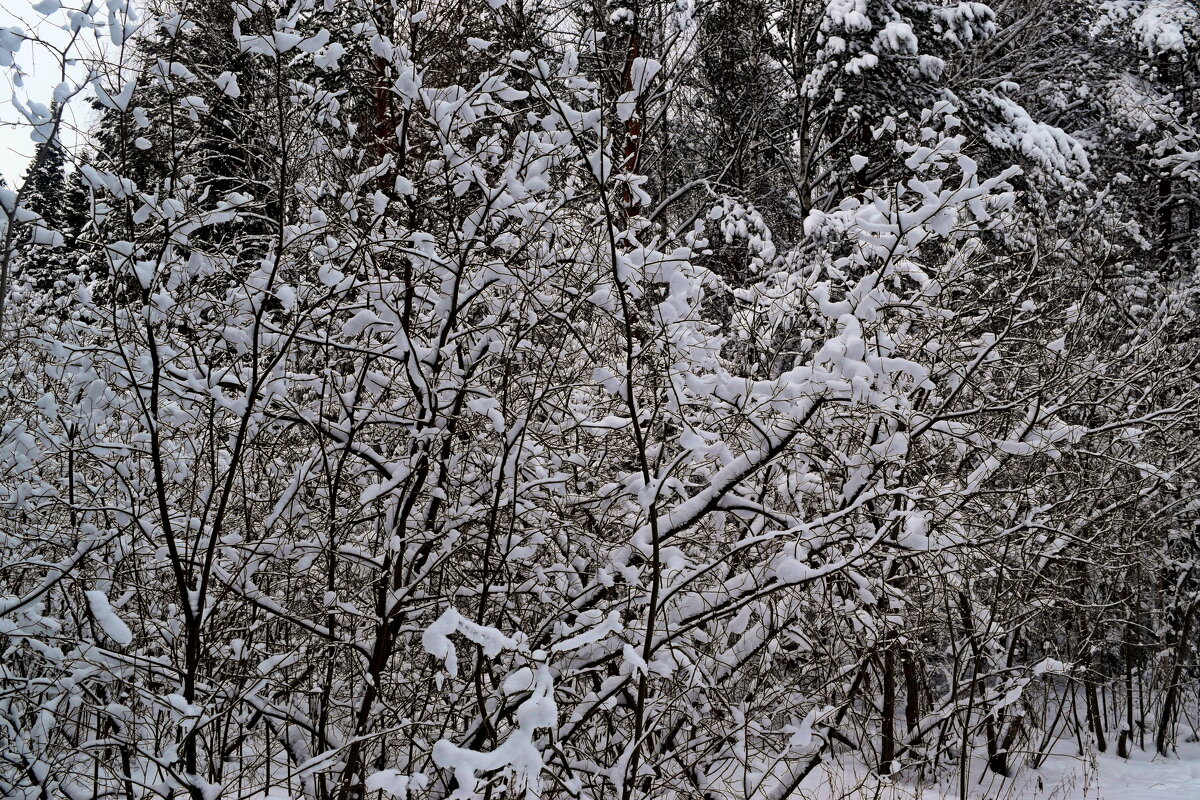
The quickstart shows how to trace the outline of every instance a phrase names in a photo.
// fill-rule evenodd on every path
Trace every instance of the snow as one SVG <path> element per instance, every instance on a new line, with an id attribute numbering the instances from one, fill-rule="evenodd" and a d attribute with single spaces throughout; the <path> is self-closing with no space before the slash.
<path id="1" fill-rule="evenodd" d="M 373 791 L 381 791 L 388 795 L 401 798 L 410 797 L 410 792 L 425 788 L 428 782 L 427 778 L 424 774 L 412 775 L 407 775 L 393 769 L 389 769 L 374 773 L 366 779 L 366 789 Z"/>
<path id="2" fill-rule="evenodd" d="M 501 650 L 514 648 L 518 645 L 515 640 L 490 627 L 479 625 L 466 619 L 455 609 L 450 607 L 441 616 L 422 633 L 421 642 L 426 652 L 445 662 L 447 672 L 452 675 L 457 675 L 457 656 L 456 649 L 448 636 L 459 633 L 482 647 L 485 655 L 494 658 Z"/>
<path id="3" fill-rule="evenodd" d="M 1147 52 L 1154 54 L 1171 52 L 1187 53 L 1191 37 L 1200 25 L 1200 15 L 1191 4 L 1177 0 L 1151 0 L 1145 4 L 1141 13 L 1133 22 L 1134 31 L 1140 36 L 1141 43 Z"/>
<path id="4" fill-rule="evenodd" d="M 1037 770 L 1025 769 L 1006 780 L 986 770 L 982 759 L 977 759 L 973 767 L 968 789 L 968 800 L 1190 800 L 1200 797 L 1200 742 L 1180 745 L 1178 757 L 1165 758 L 1135 749 L 1129 759 L 1118 758 L 1110 747 L 1108 753 L 1080 756 L 1071 751 L 1053 755 Z M 830 764 L 816 770 L 805 780 L 797 797 L 813 800 L 869 800 L 953 800 L 961 797 L 958 781 L 953 778 L 935 785 L 916 786 L 902 779 L 892 782 L 874 777 L 863 765 Z M 1061 746 L 1075 748 L 1073 742 Z"/>
<path id="5" fill-rule="evenodd" d="M 619 28 L 579 31 L 525 4 L 539 30 L 568 26 L 530 52 L 505 52 L 487 15 L 404 10 L 383 30 L 364 4 L 291 6 L 236 4 L 235 42 L 255 57 L 215 64 L 169 42 L 208 21 L 170 13 L 142 33 L 179 58 L 95 71 L 101 144 L 133 145 L 73 158 L 78 197 L 57 148 L 44 148 L 28 193 L 0 187 L 11 289 L 0 341 L 0 590 L 0 796 L 120 795 L 129 780 L 155 795 L 316 797 L 312 782 L 416 800 L 491 797 L 983 800 L 1199 797 L 1200 749 L 1184 744 L 1181 757 L 1075 755 L 1078 683 L 1101 692 L 1103 720 L 1136 708 L 1140 720 L 1195 718 L 1194 653 L 1173 629 L 1195 613 L 1196 571 L 1181 532 L 1196 523 L 1193 351 L 1194 308 L 1175 310 L 1200 282 L 1159 285 L 1161 259 L 1131 248 L 1163 227 L 1147 176 L 1177 171 L 1181 193 L 1200 159 L 1148 47 L 1172 53 L 1193 27 L 1168 0 L 1127 0 L 1142 22 L 1077 53 L 1122 56 L 1110 70 L 986 62 L 991 47 L 954 55 L 996 29 L 988 6 L 828 0 L 809 11 L 806 36 L 780 38 L 776 16 L 683 0 L 660 21 L 611 3 Z M 71 81 L 17 105 L 24 133 L 56 137 Z M 1081 32 L 1066 13 L 1029 20 L 1031 36 Z M 905 727 L 890 777 L 874 771 L 902 710 Z M 983 742 L 1005 742 L 1012 779 L 988 771 Z M 131 0 L 110 0 L 112 41 L 124 41 Z M 38 41 L 0 27 L 0 62 Z M 1026 751 L 1065 730 L 1052 758 L 1035 772 Z M 425 18 L 458 52 L 416 46 Z M 67 187 L 80 215 L 58 214 Z M 1023 30 L 1005 41 L 1039 51 Z"/>
<path id="6" fill-rule="evenodd" d="M 21 28 L 13 27 L 0 28 L 0 66 L 9 67 L 13 66 L 13 56 L 20 48 L 26 38 L 26 34 Z"/>
<path id="7" fill-rule="evenodd" d="M 515 710 L 518 726 L 500 745 L 490 752 L 481 752 L 458 746 L 446 739 L 439 740 L 433 747 L 433 762 L 442 768 L 452 770 L 460 788 L 450 795 L 451 800 L 472 800 L 483 795 L 476 791 L 477 773 L 502 769 L 511 770 L 516 796 L 539 797 L 540 774 L 544 766 L 543 756 L 533 739 L 537 729 L 551 727 L 556 723 L 557 711 L 549 668 L 543 663 L 525 673 L 533 678 L 529 682 L 530 696 Z"/>
<path id="8" fill-rule="evenodd" d="M 1044 781 L 1045 789 L 1038 791 L 1035 785 L 1025 790 L 1023 796 L 1031 799 L 1054 796 L 1069 800 L 1095 798 L 1099 800 L 1184 800 L 1200 797 L 1200 745 L 1193 743 L 1180 746 L 1180 758 L 1163 758 L 1136 750 L 1128 760 L 1119 758 L 1111 752 L 1099 755 L 1093 765 L 1082 759 L 1063 756 L 1052 758 L 1043 769 L 1047 776 L 1060 775 L 1058 783 L 1065 790 L 1053 796 L 1048 781 Z"/>
<path id="9" fill-rule="evenodd" d="M 236 98 L 242 94 L 235 74 L 231 72 L 227 71 L 222 73 L 217 77 L 216 82 L 217 86 L 229 97 Z"/>
<path id="10" fill-rule="evenodd" d="M 105 592 L 98 590 L 92 590 L 85 593 L 91 613 L 106 635 L 119 645 L 126 646 L 133 642 L 133 634 L 127 625 L 119 618 L 111 605 Z"/>

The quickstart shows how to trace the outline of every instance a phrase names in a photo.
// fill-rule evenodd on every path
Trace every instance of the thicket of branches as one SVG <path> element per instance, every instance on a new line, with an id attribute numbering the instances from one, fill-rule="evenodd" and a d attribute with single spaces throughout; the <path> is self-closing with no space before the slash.
<path id="1" fill-rule="evenodd" d="M 775 799 L 803 796 L 824 764 L 861 764 L 871 780 L 968 782 L 1038 768 L 1052 748 L 1170 751 L 1194 730 L 1200 604 L 1197 219 L 1200 10 L 1192 0 L 937 2 L 922 0 L 686 0 L 613 5 L 527 0 L 156 1 L 74 5 L 44 0 L 35 9 L 69 33 L 44 43 L 17 29 L 0 30 L 0 64 L 16 73 L 30 47 L 57 52 L 64 80 L 45 103 L 18 102 L 39 149 L 24 179 L 0 194 L 0 795 L 29 798 L 247 798 L 275 790 L 314 800 L 373 798 Z M 63 107 L 91 103 L 94 124 L 68 152 Z"/>

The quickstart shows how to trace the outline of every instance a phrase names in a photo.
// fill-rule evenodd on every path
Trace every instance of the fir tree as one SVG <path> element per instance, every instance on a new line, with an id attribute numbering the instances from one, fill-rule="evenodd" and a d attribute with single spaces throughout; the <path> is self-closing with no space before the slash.
<path id="1" fill-rule="evenodd" d="M 62 257 L 55 249 L 66 237 L 63 231 L 67 202 L 66 154 L 55 129 L 52 135 L 38 145 L 33 159 L 23 179 L 25 206 L 41 218 L 31 224 L 26 244 L 22 247 L 24 266 L 21 272 L 28 283 L 40 289 L 49 288 L 56 279 Z"/>
<path id="2" fill-rule="evenodd" d="M 82 246 L 79 239 L 90 217 L 90 193 L 82 178 L 81 170 L 77 168 L 66 175 L 64 191 L 64 203 L 62 209 L 62 232 L 68 244 L 78 247 Z"/>
<path id="3" fill-rule="evenodd" d="M 33 159 L 23 179 L 26 188 L 25 195 L 27 207 L 40 215 L 46 227 L 56 230 L 61 226 L 67 191 L 66 174 L 65 170 L 66 156 L 56 131 L 53 135 L 38 145 Z"/>

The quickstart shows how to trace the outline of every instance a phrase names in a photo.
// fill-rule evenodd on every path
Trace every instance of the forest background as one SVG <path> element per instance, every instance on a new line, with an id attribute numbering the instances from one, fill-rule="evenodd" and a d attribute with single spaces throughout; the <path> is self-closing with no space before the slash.
<path id="1" fill-rule="evenodd" d="M 39 1 L 0 31 L 0 64 L 15 92 L 4 117 L 31 145 L 29 166 L 0 190 L 0 795 L 23 798 L 385 798 L 784 798 L 805 796 L 826 765 L 843 765 L 866 786 L 934 786 L 954 797 L 1036 773 L 1052 752 L 1174 755 L 1198 720 L 1200 294 L 1200 8 L 1194 0 L 1002 0 L 991 5 L 920 0 L 639 0 L 618 4 L 545 0 Z"/>

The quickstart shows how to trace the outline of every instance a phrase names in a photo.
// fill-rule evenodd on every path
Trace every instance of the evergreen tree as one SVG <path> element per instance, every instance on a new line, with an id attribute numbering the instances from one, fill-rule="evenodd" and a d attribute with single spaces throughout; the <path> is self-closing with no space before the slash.
<path id="1" fill-rule="evenodd" d="M 67 174 L 64 192 L 64 202 L 61 213 L 62 219 L 62 232 L 69 246 L 80 247 L 84 245 L 79 241 L 89 220 L 90 214 L 90 193 L 82 178 L 81 170 L 77 168 Z M 87 163 L 88 159 L 84 158 L 82 163 Z"/>
<path id="2" fill-rule="evenodd" d="M 35 287 L 45 289 L 53 283 L 62 255 L 55 251 L 65 240 L 64 226 L 68 196 L 66 170 L 66 155 L 56 129 L 50 137 L 38 144 L 34 157 L 24 176 L 24 205 L 41 218 L 31 222 L 27 242 L 21 247 L 24 264 L 23 278 Z"/>
<path id="3" fill-rule="evenodd" d="M 39 214 L 46 227 L 56 230 L 61 226 L 63 219 L 63 209 L 66 196 L 66 156 L 56 131 L 51 137 L 38 144 L 34 157 L 22 180 L 27 187 L 24 195 L 26 207 Z"/>

